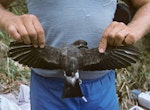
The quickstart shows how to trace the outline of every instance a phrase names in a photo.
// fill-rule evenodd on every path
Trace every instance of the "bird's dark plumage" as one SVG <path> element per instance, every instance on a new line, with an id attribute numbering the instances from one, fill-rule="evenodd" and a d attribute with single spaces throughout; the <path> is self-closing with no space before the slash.
<path id="1" fill-rule="evenodd" d="M 90 71 L 104 70 L 117 69 L 124 68 L 131 65 L 131 64 L 136 62 L 136 60 L 140 58 L 139 57 L 140 53 L 138 49 L 132 46 L 108 47 L 104 53 L 99 53 L 98 48 L 98 47 L 90 49 L 88 48 L 87 43 L 88 42 L 81 40 L 77 40 L 79 41 L 76 41 L 72 44 L 61 48 L 57 48 L 49 46 L 46 45 L 44 48 L 35 48 L 31 45 L 25 45 L 24 43 L 14 42 L 10 43 L 10 49 L 8 53 L 8 56 L 12 58 L 15 61 L 17 61 L 22 64 L 31 67 L 35 68 L 50 69 L 50 70 L 55 69 L 61 69 L 64 71 L 65 81 L 64 89 L 63 91 L 62 98 L 73 97 L 82 97 L 83 95 L 79 85 L 80 81 L 79 74 L 79 70 Z"/>

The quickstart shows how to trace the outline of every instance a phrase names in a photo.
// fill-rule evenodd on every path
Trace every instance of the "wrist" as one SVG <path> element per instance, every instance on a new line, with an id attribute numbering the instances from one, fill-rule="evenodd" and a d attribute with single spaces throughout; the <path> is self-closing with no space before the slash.
<path id="1" fill-rule="evenodd" d="M 128 26 L 133 34 L 134 34 L 137 40 L 139 40 L 140 39 L 148 33 L 147 31 L 147 27 L 142 25 L 141 23 L 137 22 L 132 22 L 128 24 Z"/>

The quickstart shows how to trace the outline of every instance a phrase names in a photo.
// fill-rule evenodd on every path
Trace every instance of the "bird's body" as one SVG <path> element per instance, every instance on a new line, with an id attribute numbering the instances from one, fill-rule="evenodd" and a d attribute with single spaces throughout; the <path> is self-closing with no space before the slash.
<path id="1" fill-rule="evenodd" d="M 8 56 L 12 58 L 14 60 L 24 65 L 35 68 L 50 69 L 50 70 L 55 69 L 62 69 L 64 72 L 65 82 L 62 97 L 63 98 L 81 97 L 83 96 L 82 92 L 80 88 L 80 78 L 79 74 L 80 70 L 87 71 L 107 70 L 124 68 L 131 65 L 131 64 L 136 62 L 137 59 L 139 59 L 139 54 L 140 54 L 137 48 L 130 46 L 109 47 L 107 49 L 105 53 L 99 53 L 97 46 L 96 48 L 89 49 L 87 45 L 87 41 L 79 40 L 70 45 L 67 45 L 61 48 L 57 48 L 49 46 L 46 45 L 44 48 L 35 48 L 31 45 L 25 45 L 24 43 L 12 42 L 10 45 L 10 49 L 8 53 Z"/>
<path id="2" fill-rule="evenodd" d="M 60 61 L 61 66 L 64 72 L 65 80 L 66 78 L 63 91 L 62 98 L 71 97 L 77 97 L 75 96 L 81 97 L 83 96 L 82 92 L 80 88 L 79 81 L 80 81 L 79 76 L 79 68 L 81 67 L 79 67 L 82 60 L 81 60 L 83 57 L 81 53 L 81 50 L 75 46 L 74 45 L 70 45 L 70 46 L 63 47 L 61 50 L 61 54 Z"/>

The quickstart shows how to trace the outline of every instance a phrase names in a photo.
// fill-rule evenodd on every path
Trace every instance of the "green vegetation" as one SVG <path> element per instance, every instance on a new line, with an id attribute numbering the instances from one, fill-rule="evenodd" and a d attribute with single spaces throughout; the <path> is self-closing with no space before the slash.
<path id="1" fill-rule="evenodd" d="M 3 93 L 7 93 L 12 91 L 16 89 L 17 89 L 17 87 L 20 83 L 29 84 L 30 75 L 30 71 L 28 70 L 31 70 L 27 67 L 24 67 L 15 62 L 8 58 L 6 53 L 8 49 L 8 46 L 9 42 L 13 40 L 7 33 L 1 30 L 0 33 L 0 92 Z M 22 1 L 18 0 L 12 4 L 11 5 L 8 9 L 9 10 L 18 15 L 20 15 L 26 13 L 27 13 L 27 9 L 26 7 L 25 0 Z"/>
<path id="2" fill-rule="evenodd" d="M 139 90 L 144 92 L 146 91 L 150 91 L 150 55 L 147 51 L 143 51 L 141 57 L 140 61 L 137 63 L 126 69 L 116 70 L 117 74 L 116 77 L 117 77 L 116 79 L 117 91 L 119 99 L 120 104 L 121 106 L 121 110 L 128 110 L 131 106 L 139 104 L 136 101 L 132 100 L 131 96 L 130 91 L 134 89 L 139 89 Z"/>
<path id="3" fill-rule="evenodd" d="M 144 49 L 139 46 L 142 51 L 142 53 L 140 61 L 136 64 L 126 69 L 116 70 L 116 84 L 119 101 L 121 106 L 121 110 L 128 110 L 128 106 L 129 107 L 133 105 L 138 103 L 136 102 L 131 100 L 130 97 L 130 90 L 134 89 L 138 89 L 142 91 L 150 91 L 150 54 Z M 9 42 L 13 40 L 8 34 L 2 31 L 0 31 L 0 92 L 7 93 L 12 91 L 15 90 L 19 82 L 20 83 L 29 84 L 30 74 L 30 69 L 26 67 L 24 67 L 14 62 L 8 58 L 7 57 L 6 50 L 7 52 Z M 28 12 L 27 11 L 26 5 L 24 0 L 23 1 L 17 0 L 17 2 L 14 2 L 9 8 L 9 10 L 18 15 L 20 15 Z"/>

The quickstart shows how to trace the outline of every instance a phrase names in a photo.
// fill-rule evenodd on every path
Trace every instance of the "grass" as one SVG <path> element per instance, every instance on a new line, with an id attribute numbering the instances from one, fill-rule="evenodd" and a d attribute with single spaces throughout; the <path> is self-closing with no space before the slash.
<path id="1" fill-rule="evenodd" d="M 117 70 L 116 73 L 117 71 L 116 81 L 117 91 L 118 95 L 121 108 L 121 110 L 128 110 L 131 106 L 135 105 L 139 105 L 138 104 L 136 101 L 132 100 L 130 91 L 134 89 L 139 89 L 139 90 L 144 92 L 145 91 L 150 91 L 150 59 L 149 61 L 150 57 L 150 56 L 148 52 L 143 52 L 141 56 L 141 58 L 139 62 L 126 69 Z"/>
<path id="2" fill-rule="evenodd" d="M 23 66 L 16 63 L 8 58 L 6 52 L 7 51 L 9 42 L 13 40 L 7 33 L 1 30 L 0 33 L 0 92 L 3 93 L 8 93 L 16 89 L 19 84 L 20 83 L 29 84 L 30 74 L 30 69 L 26 67 L 23 67 Z M 25 2 L 25 0 L 22 1 L 18 0 L 16 2 L 12 3 L 10 7 L 7 9 L 14 13 L 18 15 L 20 15 L 26 13 L 27 13 L 27 8 Z"/>
<path id="3" fill-rule="evenodd" d="M 121 110 L 127 110 L 132 106 L 139 103 L 136 103 L 138 102 L 132 100 L 130 96 L 130 91 L 133 89 L 138 89 L 142 91 L 150 91 L 150 55 L 148 51 L 144 50 L 142 50 L 142 53 L 140 61 L 136 64 L 126 69 L 124 69 L 116 70 L 116 82 L 117 92 L 121 108 Z M 7 45 L 8 45 L 10 41 L 12 41 L 11 37 L 6 33 L 2 31 L 0 31 L 0 52 L 1 50 L 0 57 L 0 92 L 7 93 L 12 91 L 16 89 L 18 84 L 22 83 L 27 84 L 29 84 L 30 74 L 30 69 L 21 65 L 15 63 L 11 60 L 8 57 L 7 59 L 6 50 L 8 49 Z M 28 12 L 27 11 L 27 10 L 25 2 L 18 0 L 15 2 L 9 7 L 9 10 L 18 15 L 20 15 Z"/>

